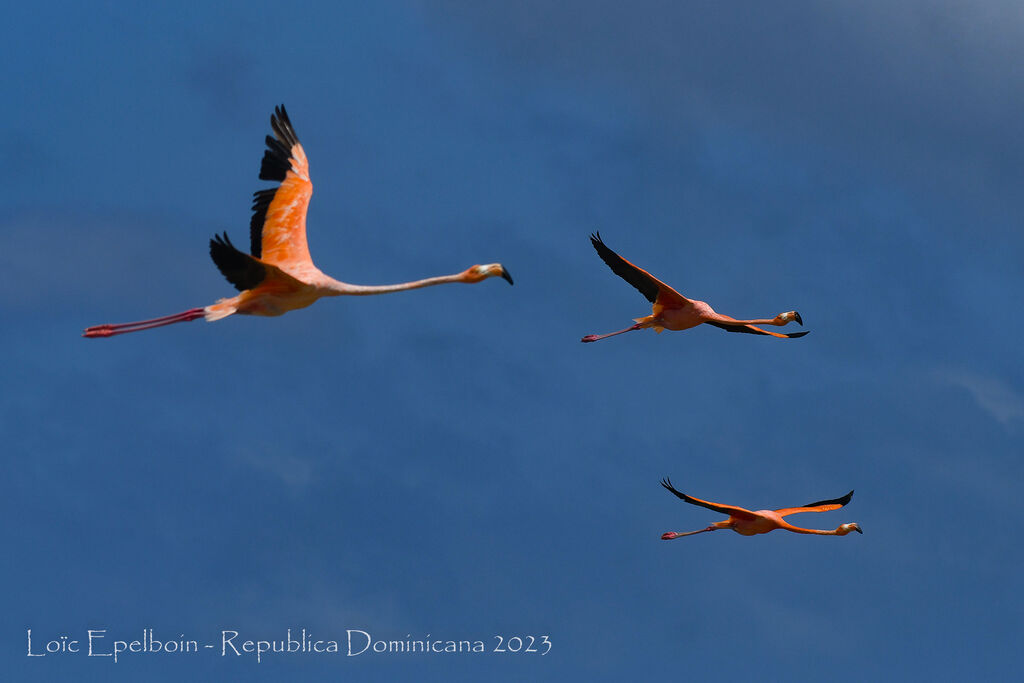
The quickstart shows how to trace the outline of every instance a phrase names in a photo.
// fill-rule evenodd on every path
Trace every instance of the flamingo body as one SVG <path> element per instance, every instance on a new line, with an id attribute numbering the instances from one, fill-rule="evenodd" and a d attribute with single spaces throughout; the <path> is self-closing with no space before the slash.
<path id="1" fill-rule="evenodd" d="M 601 259 L 617 274 L 643 294 L 652 304 L 652 314 L 634 319 L 635 325 L 619 331 L 601 335 L 586 335 L 580 341 L 588 343 L 634 330 L 653 328 L 657 334 L 665 330 L 679 331 L 689 329 L 705 323 L 727 331 L 787 338 L 795 338 L 807 335 L 807 331 L 785 334 L 765 330 L 757 325 L 782 326 L 794 321 L 802 325 L 802 318 L 796 310 L 782 313 L 771 319 L 757 319 L 741 320 L 717 313 L 707 302 L 687 298 L 671 287 L 620 256 L 604 244 L 598 232 L 591 236 L 591 242 Z"/>
<path id="2" fill-rule="evenodd" d="M 705 302 L 696 300 L 691 300 L 686 304 L 675 306 L 670 303 L 655 302 L 652 307 L 652 315 L 635 319 L 636 323 L 646 322 L 658 333 L 664 330 L 679 331 L 695 327 L 713 318 L 716 314 L 712 307 Z"/>
<path id="3" fill-rule="evenodd" d="M 685 502 L 712 510 L 729 516 L 727 520 L 716 522 L 704 529 L 687 532 L 667 532 L 662 535 L 663 541 L 710 531 L 730 529 L 744 536 L 750 536 L 767 533 L 779 529 L 804 534 L 844 536 L 852 532 L 863 533 L 858 524 L 854 523 L 841 524 L 836 530 L 822 530 L 797 527 L 787 522 L 784 518 L 789 515 L 805 512 L 824 512 L 839 509 L 848 503 L 852 499 L 853 491 L 837 499 L 818 501 L 801 507 L 752 511 L 736 506 L 718 504 L 692 497 L 680 492 L 673 487 L 669 479 L 663 479 L 662 486 Z"/>
<path id="4" fill-rule="evenodd" d="M 280 183 L 275 187 L 255 192 L 250 223 L 250 254 L 236 248 L 225 233 L 210 240 L 210 255 L 218 269 L 239 292 L 236 296 L 220 299 L 207 307 L 190 309 L 181 313 L 132 323 L 98 325 L 86 328 L 83 337 L 101 338 L 203 318 L 208 321 L 216 321 L 234 314 L 275 316 L 306 307 L 323 297 L 382 294 L 450 283 L 475 283 L 491 277 L 502 277 L 512 285 L 512 278 L 501 264 L 475 265 L 459 273 L 391 285 L 373 286 L 349 284 L 330 277 L 315 266 L 309 252 L 306 235 L 306 217 L 312 189 L 307 158 L 283 105 L 276 108 L 271 118 L 272 136 L 267 136 L 259 178 Z"/>

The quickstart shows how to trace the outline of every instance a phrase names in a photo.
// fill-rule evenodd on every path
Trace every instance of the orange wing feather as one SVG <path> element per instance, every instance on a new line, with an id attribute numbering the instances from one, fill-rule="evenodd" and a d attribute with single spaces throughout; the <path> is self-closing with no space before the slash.
<path id="1" fill-rule="evenodd" d="M 260 172 L 260 179 L 281 181 L 276 189 L 259 191 L 254 196 L 252 231 L 253 254 L 265 262 L 280 266 L 312 263 L 306 236 L 306 217 L 312 191 L 307 158 L 283 106 L 276 107 L 270 123 L 276 137 L 266 136 L 267 145 Z"/>

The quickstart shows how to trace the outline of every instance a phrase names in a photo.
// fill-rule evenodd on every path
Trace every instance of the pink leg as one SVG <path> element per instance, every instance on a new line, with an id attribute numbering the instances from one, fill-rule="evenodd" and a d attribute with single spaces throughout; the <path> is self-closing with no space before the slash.
<path id="1" fill-rule="evenodd" d="M 93 338 L 108 337 L 131 332 L 136 332 L 181 322 L 188 322 L 204 316 L 205 308 L 194 308 L 183 312 L 152 319 L 120 324 L 104 324 L 88 327 L 83 333 L 82 337 Z"/>
<path id="2" fill-rule="evenodd" d="M 600 335 L 587 335 L 582 338 L 580 342 L 587 343 L 594 342 L 602 339 L 635 330 L 642 329 L 644 325 L 638 323 L 630 327 L 616 332 Z"/>

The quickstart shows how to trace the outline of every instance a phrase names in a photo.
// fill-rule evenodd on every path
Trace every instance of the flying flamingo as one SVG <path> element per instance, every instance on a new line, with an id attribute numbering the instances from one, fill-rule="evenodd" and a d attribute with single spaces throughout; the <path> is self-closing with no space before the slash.
<path id="1" fill-rule="evenodd" d="M 863 533 L 857 523 L 844 523 L 834 530 L 823 530 L 800 528 L 787 523 L 783 518 L 788 515 L 805 512 L 824 512 L 838 509 L 849 503 L 853 494 L 852 490 L 841 498 L 810 503 L 802 507 L 753 511 L 734 506 L 717 504 L 694 498 L 680 492 L 673 487 L 668 478 L 661 481 L 663 487 L 686 502 L 712 510 L 729 516 L 728 520 L 716 522 L 704 529 L 688 532 L 667 532 L 662 535 L 662 540 L 669 540 L 685 536 L 722 529 L 731 529 L 742 535 L 748 536 L 770 532 L 776 529 L 782 529 L 803 534 L 831 535 L 844 536 L 853 531 Z"/>
<path id="2" fill-rule="evenodd" d="M 250 223 L 251 256 L 237 249 L 225 233 L 210 240 L 210 255 L 221 273 L 240 292 L 237 296 L 220 299 L 214 304 L 163 317 L 129 323 L 91 326 L 84 331 L 84 337 L 107 337 L 203 318 L 212 322 L 234 314 L 274 316 L 309 306 L 321 297 L 383 294 L 449 283 L 476 283 L 490 277 L 500 276 L 512 284 L 512 278 L 501 264 L 475 265 L 459 273 L 392 285 L 370 286 L 349 284 L 327 276 L 313 264 L 306 241 L 306 214 L 312 191 L 307 158 L 283 106 L 276 107 L 270 123 L 275 137 L 267 136 L 259 179 L 280 182 L 277 187 L 255 192 Z"/>
<path id="3" fill-rule="evenodd" d="M 688 299 L 644 270 L 624 259 L 604 244 L 598 232 L 591 236 L 591 242 L 601 258 L 614 272 L 642 293 L 653 305 L 652 315 L 634 319 L 636 324 L 623 330 L 601 335 L 586 335 L 580 341 L 587 343 L 635 330 L 652 327 L 659 334 L 665 329 L 676 331 L 688 329 L 704 323 L 732 332 L 766 335 L 783 338 L 795 338 L 807 335 L 808 331 L 785 334 L 763 330 L 755 325 L 767 325 L 782 326 L 794 320 L 802 326 L 802 318 L 796 310 L 780 314 L 772 319 L 739 320 L 717 313 L 706 302 Z"/>

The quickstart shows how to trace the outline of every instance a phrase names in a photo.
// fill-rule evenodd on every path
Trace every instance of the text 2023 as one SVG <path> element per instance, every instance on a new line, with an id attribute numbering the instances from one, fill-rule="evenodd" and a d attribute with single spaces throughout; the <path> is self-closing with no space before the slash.
<path id="1" fill-rule="evenodd" d="M 536 637 L 532 636 L 526 636 L 522 637 L 514 636 L 506 639 L 502 636 L 496 634 L 495 639 L 498 641 L 493 651 L 497 653 L 538 653 L 543 656 L 549 652 L 552 646 L 549 636 L 545 635 Z"/>

